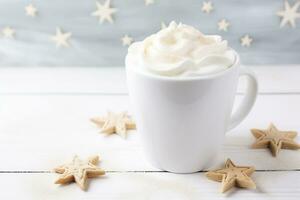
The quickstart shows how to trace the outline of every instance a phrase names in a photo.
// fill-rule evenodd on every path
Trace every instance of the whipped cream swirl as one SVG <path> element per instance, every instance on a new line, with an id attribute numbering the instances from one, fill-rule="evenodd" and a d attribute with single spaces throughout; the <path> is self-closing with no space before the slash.
<path id="1" fill-rule="evenodd" d="M 235 58 L 235 54 L 233 50 L 229 49 L 226 40 L 222 40 L 221 36 L 213 35 L 205 35 L 191 26 L 179 23 L 171 22 L 168 27 L 161 30 L 157 33 L 149 36 L 143 41 L 134 43 L 129 47 L 125 62 L 127 67 L 133 67 L 140 68 L 139 70 L 145 70 L 155 74 L 166 76 L 196 76 L 204 74 L 208 74 L 218 72 L 228 68 L 233 65 Z"/>

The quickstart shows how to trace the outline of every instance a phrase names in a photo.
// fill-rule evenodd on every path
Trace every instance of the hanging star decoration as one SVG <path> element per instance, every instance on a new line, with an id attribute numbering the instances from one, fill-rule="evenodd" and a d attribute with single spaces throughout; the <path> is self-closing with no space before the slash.
<path id="1" fill-rule="evenodd" d="M 145 0 L 145 5 L 147 6 L 153 4 L 154 4 L 154 0 Z"/>
<path id="2" fill-rule="evenodd" d="M 54 41 L 55 42 L 57 47 L 68 47 L 70 46 L 68 42 L 68 41 L 70 38 L 72 34 L 71 32 L 63 33 L 61 29 L 58 26 L 56 29 L 56 33 L 55 35 L 51 37 L 52 41 Z"/>
<path id="3" fill-rule="evenodd" d="M 123 112 L 115 114 L 116 113 L 109 112 L 108 111 L 107 116 L 103 117 L 92 118 L 91 121 L 101 128 L 101 132 L 108 134 L 112 134 L 115 133 L 119 135 L 124 138 L 126 137 L 127 131 L 128 130 L 137 128 L 136 127 L 135 123 L 131 118 L 131 117 L 127 115 L 127 112 Z"/>
<path id="4" fill-rule="evenodd" d="M 253 41 L 253 37 L 252 39 L 248 34 L 244 36 L 243 36 L 240 41 L 242 46 L 246 47 L 250 47 Z"/>
<path id="5" fill-rule="evenodd" d="M 212 2 L 210 1 L 204 1 L 202 5 L 202 11 L 208 14 L 214 9 L 213 6 Z"/>
<path id="6" fill-rule="evenodd" d="M 168 26 L 164 23 L 166 22 L 161 22 L 161 29 L 164 29 Z"/>
<path id="7" fill-rule="evenodd" d="M 61 174 L 59 178 L 57 179 L 55 183 L 58 184 L 67 184 L 72 182 L 76 182 L 79 187 L 83 190 L 87 190 L 87 179 L 97 177 L 105 174 L 105 171 L 96 166 L 97 165 L 99 161 L 99 157 L 97 156 L 92 157 L 87 161 L 83 161 L 78 158 L 78 156 L 74 156 L 72 162 L 55 168 L 54 171 L 57 173 Z"/>
<path id="8" fill-rule="evenodd" d="M 297 144 L 293 139 L 297 136 L 297 132 L 293 131 L 280 131 L 276 128 L 274 124 L 270 123 L 268 130 L 255 129 L 251 129 L 251 131 L 253 135 L 257 140 L 256 141 L 252 146 L 252 148 L 270 148 L 271 151 L 273 156 L 277 156 L 279 152 L 280 149 L 292 149 L 297 150 L 295 149 L 300 149 L 300 144 Z"/>
<path id="9" fill-rule="evenodd" d="M 128 46 L 132 44 L 133 40 L 133 38 L 128 36 L 127 33 L 126 35 L 121 38 L 121 39 L 123 46 Z"/>
<path id="10" fill-rule="evenodd" d="M 218 28 L 220 31 L 224 31 L 227 32 L 228 30 L 229 25 L 230 27 L 230 23 L 225 19 L 223 19 L 219 21 L 218 24 Z"/>
<path id="11" fill-rule="evenodd" d="M 300 18 L 300 13 L 298 12 L 297 11 L 300 5 L 300 1 L 297 1 L 291 8 L 291 6 L 287 0 L 285 0 L 284 4 L 285 10 L 282 10 L 277 12 L 277 16 L 281 17 L 282 19 L 280 25 L 281 28 L 285 26 L 288 22 L 289 23 L 291 27 L 295 28 L 296 27 L 295 20 L 298 18 Z"/>
<path id="12" fill-rule="evenodd" d="M 37 15 L 37 11 L 36 7 L 32 4 L 30 4 L 26 6 L 25 9 L 26 15 L 33 17 L 35 17 Z"/>
<path id="13" fill-rule="evenodd" d="M 225 168 L 207 172 L 206 174 L 207 178 L 212 180 L 215 181 L 222 182 L 221 192 L 223 193 L 227 191 L 233 187 L 234 186 L 245 188 L 255 189 L 256 185 L 250 177 L 251 174 L 255 171 L 255 167 L 243 166 L 237 166 L 229 159 L 228 158 L 225 164 Z"/>
<path id="14" fill-rule="evenodd" d="M 15 35 L 15 30 L 10 27 L 6 26 L 8 27 L 5 27 L 2 31 L 2 33 L 5 38 L 14 39 Z"/>
<path id="15" fill-rule="evenodd" d="M 99 19 L 99 23 L 101 23 L 101 24 L 105 21 L 107 21 L 111 23 L 113 23 L 113 19 L 112 14 L 113 14 L 118 11 L 117 10 L 116 8 L 111 8 L 110 5 L 110 0 L 106 0 L 104 4 L 103 5 L 96 1 L 96 5 L 97 9 L 96 11 L 92 13 L 92 16 L 98 17 Z"/>

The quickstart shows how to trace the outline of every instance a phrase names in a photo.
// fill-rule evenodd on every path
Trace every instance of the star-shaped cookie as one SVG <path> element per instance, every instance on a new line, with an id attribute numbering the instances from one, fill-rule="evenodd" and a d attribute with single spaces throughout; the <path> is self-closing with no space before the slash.
<path id="1" fill-rule="evenodd" d="M 99 23 L 101 23 L 101 24 L 105 21 L 112 23 L 114 22 L 112 15 L 117 12 L 117 10 L 116 8 L 112 8 L 110 4 L 111 4 L 111 0 L 107 0 L 103 3 L 105 4 L 100 4 L 97 0 L 96 3 L 97 10 L 90 15 L 100 18 L 99 19 Z"/>
<path id="2" fill-rule="evenodd" d="M 280 28 L 284 27 L 286 24 L 290 24 L 291 27 L 295 28 L 296 26 L 296 19 L 300 18 L 300 12 L 298 12 L 298 8 L 300 7 L 300 2 L 298 1 L 296 1 L 294 5 L 290 5 L 288 1 L 285 0 L 284 3 L 284 10 L 279 11 L 278 10 L 277 15 L 282 18 L 280 25 Z"/>
<path id="3" fill-rule="evenodd" d="M 153 4 L 154 4 L 154 0 L 145 0 L 145 5 L 147 6 Z"/>
<path id="4" fill-rule="evenodd" d="M 225 19 L 223 19 L 219 21 L 218 24 L 218 28 L 220 31 L 224 31 L 227 32 L 228 30 L 229 25 L 230 27 L 230 23 Z"/>
<path id="5" fill-rule="evenodd" d="M 252 146 L 252 148 L 265 148 L 269 147 L 271 151 L 273 156 L 277 156 L 279 152 L 280 149 L 300 149 L 300 145 L 296 143 L 293 139 L 297 136 L 297 132 L 293 131 L 281 131 L 276 128 L 274 124 L 271 123 L 268 129 L 264 130 L 258 129 L 251 129 L 251 131 L 254 136 L 257 140 L 256 141 Z"/>
<path id="6" fill-rule="evenodd" d="M 72 162 L 55 168 L 54 170 L 57 174 L 58 173 L 62 175 L 57 179 L 55 183 L 58 184 L 66 184 L 72 182 L 76 182 L 78 185 L 82 190 L 86 190 L 87 186 L 87 180 L 88 178 L 92 178 L 106 174 L 105 173 L 105 171 L 97 167 L 96 165 L 99 161 L 99 157 L 97 156 L 92 157 L 87 161 L 83 161 L 78 158 L 78 156 L 74 156 Z"/>
<path id="7" fill-rule="evenodd" d="M 33 17 L 35 17 L 37 14 L 37 10 L 35 6 L 31 3 L 32 4 L 27 5 L 25 8 L 26 15 Z"/>
<path id="8" fill-rule="evenodd" d="M 125 35 L 121 38 L 121 39 L 123 46 L 130 46 L 134 40 L 133 39 L 133 38 L 127 35 L 127 34 Z"/>
<path id="9" fill-rule="evenodd" d="M 52 35 L 51 39 L 54 43 L 55 42 L 57 47 L 69 47 L 70 45 L 68 41 L 71 38 L 72 34 L 71 32 L 66 32 L 66 33 L 61 30 L 61 28 L 57 27 L 56 29 L 56 33 L 53 37 Z"/>
<path id="10" fill-rule="evenodd" d="M 115 113 L 109 112 L 108 111 L 107 116 L 103 117 L 92 118 L 91 121 L 101 128 L 101 132 L 109 134 L 111 134 L 115 133 L 119 135 L 124 138 L 126 137 L 127 130 L 131 129 L 135 129 L 136 127 L 135 123 L 127 113 L 128 112 Z"/>
<path id="11" fill-rule="evenodd" d="M 252 39 L 248 34 L 246 35 L 244 35 L 240 40 L 241 46 L 246 47 L 250 47 L 253 41 L 253 37 Z"/>
<path id="12" fill-rule="evenodd" d="M 11 39 L 14 39 L 15 37 L 15 30 L 13 28 L 6 26 L 8 27 L 3 28 L 2 32 L 3 36 L 3 37 Z"/>
<path id="13" fill-rule="evenodd" d="M 220 182 L 222 182 L 222 186 L 221 191 L 223 193 L 227 191 L 233 187 L 233 186 L 237 186 L 243 188 L 248 188 L 255 189 L 256 187 L 255 183 L 253 181 L 250 177 L 251 174 L 255 171 L 255 167 L 242 166 L 238 166 L 234 165 L 232 161 L 228 158 L 226 162 L 224 168 L 212 171 L 207 172 L 206 175 L 209 179 Z"/>
<path id="14" fill-rule="evenodd" d="M 213 9 L 213 5 L 211 1 L 204 1 L 202 7 L 202 11 L 209 14 L 214 8 Z"/>

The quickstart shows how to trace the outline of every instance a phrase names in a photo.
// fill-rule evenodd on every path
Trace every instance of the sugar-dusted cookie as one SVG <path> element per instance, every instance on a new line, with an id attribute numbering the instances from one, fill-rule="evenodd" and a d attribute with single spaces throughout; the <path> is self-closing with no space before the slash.
<path id="1" fill-rule="evenodd" d="M 111 134 L 115 133 L 119 135 L 124 138 L 126 137 L 127 131 L 127 130 L 131 129 L 135 129 L 136 127 L 135 123 L 127 113 L 128 112 L 115 113 L 109 112 L 108 111 L 107 116 L 103 117 L 92 118 L 91 121 L 101 128 L 101 131 L 104 133 Z"/>
<path id="2" fill-rule="evenodd" d="M 293 139 L 297 136 L 297 132 L 293 131 L 280 131 L 271 123 L 268 129 L 264 130 L 258 129 L 251 129 L 251 131 L 254 136 L 257 140 L 256 141 L 252 146 L 252 148 L 270 148 L 271 151 L 273 156 L 277 156 L 279 152 L 280 149 L 300 149 L 300 145 L 296 143 Z"/>
<path id="3" fill-rule="evenodd" d="M 81 189 L 84 190 L 88 187 L 86 183 L 88 178 L 91 178 L 103 175 L 105 174 L 105 171 L 101 169 L 96 166 L 99 161 L 99 157 L 97 156 L 92 157 L 87 161 L 83 161 L 78 158 L 78 156 L 74 156 L 73 160 L 69 163 L 55 168 L 54 170 L 57 174 L 58 173 L 62 175 L 57 179 L 55 183 L 58 184 L 66 184 L 72 182 L 76 182 Z"/>
<path id="4" fill-rule="evenodd" d="M 238 187 L 255 189 L 256 187 L 255 183 L 253 181 L 250 177 L 251 174 L 255 171 L 255 167 L 242 166 L 238 166 L 234 165 L 232 161 L 228 158 L 226 162 L 224 168 L 212 171 L 207 172 L 206 175 L 209 179 L 220 182 L 222 182 L 222 186 L 221 191 L 223 193 L 230 189 L 234 186 L 238 186 Z"/>

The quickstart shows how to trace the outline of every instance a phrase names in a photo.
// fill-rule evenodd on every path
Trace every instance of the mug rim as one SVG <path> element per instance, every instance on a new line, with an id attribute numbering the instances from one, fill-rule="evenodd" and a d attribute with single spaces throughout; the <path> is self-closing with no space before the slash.
<path id="1" fill-rule="evenodd" d="M 126 66 L 126 71 L 130 71 L 136 74 L 149 78 L 157 80 L 166 81 L 191 81 L 207 79 L 211 79 L 219 77 L 229 73 L 240 65 L 240 57 L 239 55 L 234 49 L 230 48 L 234 53 L 235 55 L 235 60 L 233 64 L 229 67 L 226 69 L 219 72 L 201 75 L 200 76 L 184 77 L 176 77 L 164 76 L 155 74 L 147 73 L 140 71 L 132 69 L 134 67 Z"/>

